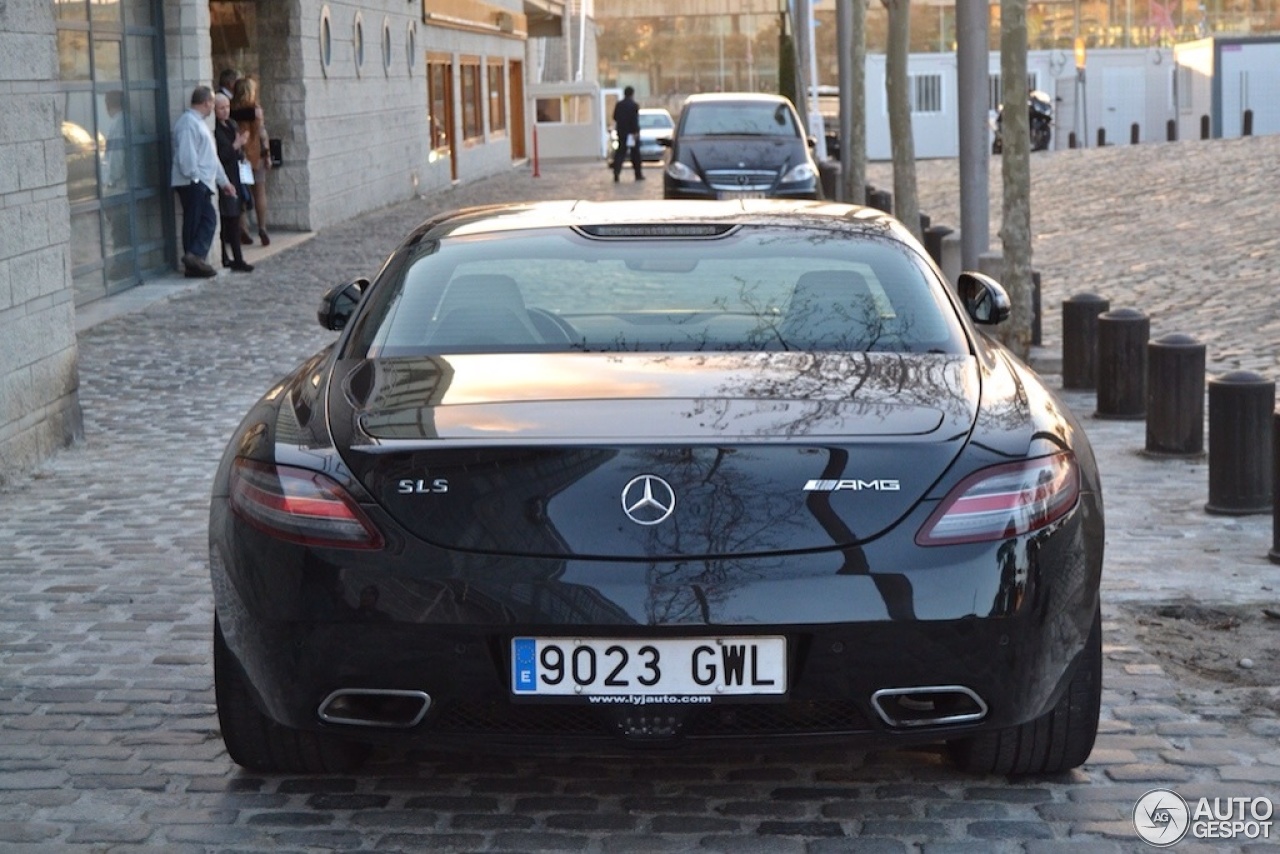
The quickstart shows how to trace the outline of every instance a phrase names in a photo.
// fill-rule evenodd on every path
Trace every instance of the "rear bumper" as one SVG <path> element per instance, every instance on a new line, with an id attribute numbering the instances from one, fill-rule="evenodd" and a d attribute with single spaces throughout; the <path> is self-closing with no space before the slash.
<path id="1" fill-rule="evenodd" d="M 233 534 L 213 539 L 211 554 L 216 607 L 230 650 L 243 667 L 265 713 L 291 728 L 342 731 L 354 738 L 451 745 L 526 743 L 569 747 L 617 743 L 634 746 L 778 738 L 890 745 L 934 741 L 1024 722 L 1047 712 L 1069 680 L 1097 610 L 1102 538 L 1085 536 L 1095 509 L 1088 495 L 1082 507 L 1036 538 L 948 551 L 946 565 L 908 567 L 887 545 L 869 544 L 859 551 L 863 567 L 894 566 L 895 572 L 859 571 L 848 554 L 837 552 L 740 561 L 726 567 L 479 558 L 441 552 L 442 563 L 426 571 L 419 548 L 410 562 L 382 552 L 362 566 L 351 552 L 296 550 L 297 565 L 237 523 L 210 526 Z M 615 705 L 512 700 L 510 650 L 514 636 L 708 637 L 779 633 L 787 638 L 789 685 L 785 700 L 671 704 L 634 700 Z M 877 690 L 961 686 L 980 698 L 986 709 L 979 721 L 907 727 L 886 724 L 871 701 Z M 404 728 L 333 725 L 321 721 L 318 708 L 334 691 L 423 691 L 431 704 L 420 723 Z M 224 520 L 225 503 L 215 498 L 214 521 Z"/>

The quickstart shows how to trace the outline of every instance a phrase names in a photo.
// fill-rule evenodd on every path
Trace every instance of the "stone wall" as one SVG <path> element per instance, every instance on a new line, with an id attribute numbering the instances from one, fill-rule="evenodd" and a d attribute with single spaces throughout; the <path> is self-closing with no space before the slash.
<path id="1" fill-rule="evenodd" d="M 54 25 L 49 0 L 9 0 L 0 3 L 0 101 L 6 105 L 6 119 L 0 123 L 0 484 L 82 435 L 82 417 L 78 400 L 77 350 L 69 246 L 69 208 L 66 195 L 66 164 L 54 83 L 58 76 Z"/>

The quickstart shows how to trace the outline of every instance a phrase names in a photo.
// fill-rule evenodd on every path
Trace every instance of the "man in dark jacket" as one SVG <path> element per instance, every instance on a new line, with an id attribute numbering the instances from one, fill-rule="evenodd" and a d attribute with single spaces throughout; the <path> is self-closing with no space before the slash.
<path id="1" fill-rule="evenodd" d="M 629 148 L 636 181 L 643 180 L 639 143 L 639 107 L 634 98 L 634 88 L 628 85 L 624 90 L 624 98 L 616 103 L 613 113 L 617 138 L 617 148 L 615 152 L 613 166 L 614 182 L 618 181 Z"/>

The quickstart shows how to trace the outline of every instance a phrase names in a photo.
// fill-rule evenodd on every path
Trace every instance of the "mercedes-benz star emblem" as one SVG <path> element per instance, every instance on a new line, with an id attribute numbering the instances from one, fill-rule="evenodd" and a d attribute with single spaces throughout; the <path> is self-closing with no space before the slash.
<path id="1" fill-rule="evenodd" d="M 647 526 L 659 524 L 670 516 L 674 510 L 676 502 L 674 490 L 665 480 L 654 475 L 646 474 L 632 479 L 623 489 L 621 498 L 623 511 L 635 523 Z"/>

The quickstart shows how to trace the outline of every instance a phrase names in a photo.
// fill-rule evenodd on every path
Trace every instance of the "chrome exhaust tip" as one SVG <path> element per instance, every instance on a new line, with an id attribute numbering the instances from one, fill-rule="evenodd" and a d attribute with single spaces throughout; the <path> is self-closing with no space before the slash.
<path id="1" fill-rule="evenodd" d="M 967 687 L 955 685 L 886 689 L 876 691 L 871 698 L 872 705 L 881 719 L 890 727 L 907 728 L 975 722 L 985 718 L 989 707 L 976 693 Z"/>
<path id="2" fill-rule="evenodd" d="M 431 704 L 431 697 L 423 691 L 381 689 L 338 689 L 329 694 L 318 708 L 318 716 L 324 722 L 337 725 L 404 729 L 414 727 L 423 719 Z"/>

